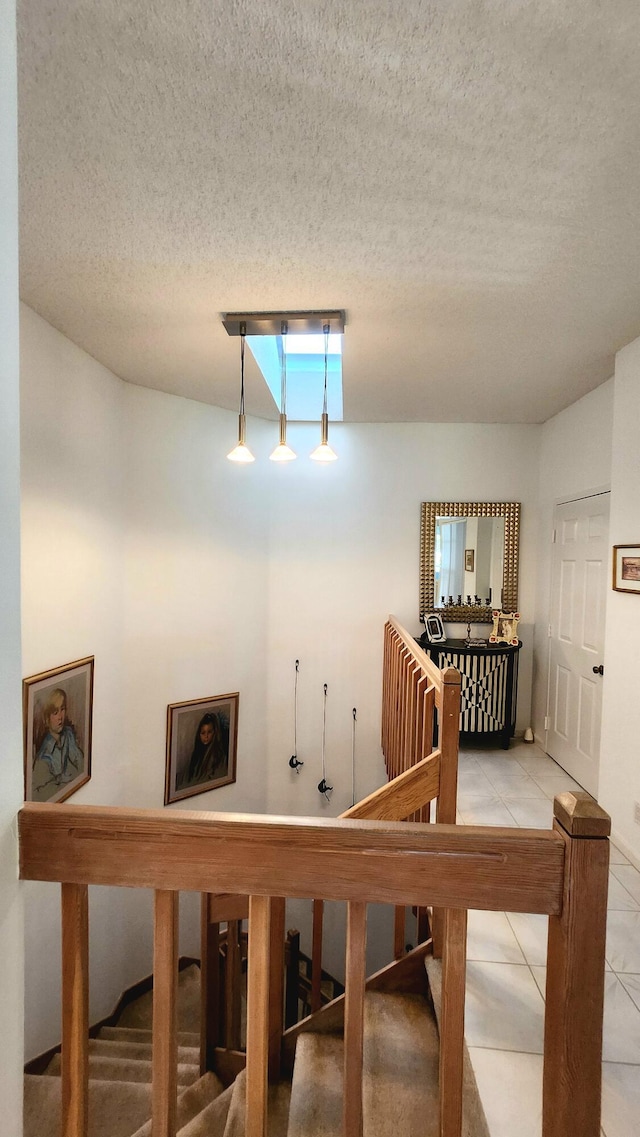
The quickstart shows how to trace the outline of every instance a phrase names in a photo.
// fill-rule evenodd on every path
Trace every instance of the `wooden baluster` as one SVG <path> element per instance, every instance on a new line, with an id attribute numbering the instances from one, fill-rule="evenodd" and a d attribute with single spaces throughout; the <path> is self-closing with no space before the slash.
<path id="1" fill-rule="evenodd" d="M 436 809 L 436 822 L 443 824 L 455 824 L 456 820 L 459 734 L 459 723 L 461 692 L 461 674 L 452 667 L 443 673 L 442 706 L 440 714 L 440 789 Z M 443 917 L 441 909 L 434 908 L 432 916 L 433 950 L 435 958 L 442 957 L 443 945 Z"/>
<path id="2" fill-rule="evenodd" d="M 290 930 L 287 935 L 288 957 L 286 979 L 285 1010 L 285 1024 L 287 1029 L 298 1022 L 299 1006 L 300 962 L 300 933 L 296 930 Z"/>
<path id="3" fill-rule="evenodd" d="M 442 974 L 442 999 L 439 1074 L 440 1110 L 440 1137 L 460 1137 L 462 1129 L 462 1108 L 463 1068 L 467 914 L 466 909 L 447 909 L 444 913 L 444 944 Z"/>
<path id="4" fill-rule="evenodd" d="M 220 984 L 221 980 L 219 930 L 219 923 L 210 921 L 210 901 L 209 894 L 203 893 L 201 899 L 201 1073 L 213 1069 L 215 1048 L 222 1043 L 221 1028 Z"/>
<path id="5" fill-rule="evenodd" d="M 177 1082 L 177 992 L 178 970 L 178 920 L 179 892 L 157 889 L 155 893 L 154 923 L 152 1090 L 152 1127 L 154 1137 L 175 1137 L 176 1131 Z"/>
<path id="6" fill-rule="evenodd" d="M 343 1137 L 362 1137 L 362 1084 L 364 1005 L 366 973 L 366 903 L 358 901 L 348 902 L 344 1031 L 344 1083 L 343 1106 Z"/>
<path id="7" fill-rule="evenodd" d="M 394 958 L 397 960 L 403 957 L 405 953 L 405 936 L 406 914 L 404 906 L 396 906 L 394 910 Z"/>
<path id="8" fill-rule="evenodd" d="M 312 948 L 311 1000 L 311 1013 L 317 1012 L 321 1007 L 321 981 L 322 965 L 323 929 L 324 901 L 315 899 L 313 903 Z"/>
<path id="9" fill-rule="evenodd" d="M 280 1075 L 282 1038 L 284 1027 L 284 954 L 286 901 L 284 897 L 272 898 L 269 1000 L 269 1078 L 276 1081 Z"/>
<path id="10" fill-rule="evenodd" d="M 608 879 L 610 818 L 587 793 L 577 792 L 560 794 L 554 800 L 554 829 L 566 842 L 564 895 L 561 915 L 549 917 L 543 1084 L 543 1137 L 563 1137 L 571 1132 L 586 1137 L 596 1137 L 600 1134 L 602 1033 L 604 985 L 606 914 Z"/>
<path id="11" fill-rule="evenodd" d="M 225 1044 L 228 1049 L 239 1050 L 240 1046 L 241 1020 L 241 965 L 239 933 L 241 924 L 240 920 L 227 920 L 227 937 L 225 983 Z"/>
<path id="12" fill-rule="evenodd" d="M 267 1130 L 269 1036 L 269 995 L 272 898 L 261 896 L 251 896 L 249 904 L 249 934 L 247 990 L 247 1050 L 246 1073 L 246 1118 L 245 1137 L 266 1137 Z"/>
<path id="13" fill-rule="evenodd" d="M 86 885 L 63 883 L 61 887 L 62 941 L 62 1052 L 61 1056 L 62 1128 L 63 1137 L 87 1137 L 88 1124 L 88 889 Z"/>

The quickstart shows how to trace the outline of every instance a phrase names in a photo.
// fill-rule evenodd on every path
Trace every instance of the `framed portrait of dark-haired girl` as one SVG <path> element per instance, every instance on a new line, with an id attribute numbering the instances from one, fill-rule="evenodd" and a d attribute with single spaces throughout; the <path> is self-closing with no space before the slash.
<path id="1" fill-rule="evenodd" d="M 54 803 L 64 801 L 90 779 L 94 657 L 88 657 L 29 677 L 23 683 L 25 800 Z"/>
<path id="2" fill-rule="evenodd" d="M 167 805 L 236 781 L 237 730 L 239 697 L 238 692 L 168 705 L 167 712 L 167 741 L 164 803 Z"/>

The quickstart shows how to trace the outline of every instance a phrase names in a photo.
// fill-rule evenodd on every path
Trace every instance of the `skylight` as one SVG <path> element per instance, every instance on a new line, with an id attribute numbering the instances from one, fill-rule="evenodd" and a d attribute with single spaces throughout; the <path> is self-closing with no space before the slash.
<path id="1" fill-rule="evenodd" d="M 322 413 L 324 376 L 324 334 L 298 334 L 290 333 L 284 337 L 277 335 L 246 335 L 246 341 L 265 379 L 278 410 L 280 409 L 281 355 L 284 340 L 287 359 L 287 416 L 289 420 L 306 421 L 317 421 Z M 342 334 L 329 334 L 327 378 L 328 414 L 331 421 L 341 421 L 343 417 L 342 378 L 341 354 L 342 350 Z"/>

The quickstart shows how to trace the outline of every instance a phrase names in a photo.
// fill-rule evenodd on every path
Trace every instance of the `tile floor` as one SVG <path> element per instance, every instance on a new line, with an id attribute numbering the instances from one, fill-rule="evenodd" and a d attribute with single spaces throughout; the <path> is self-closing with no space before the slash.
<path id="1" fill-rule="evenodd" d="M 492 1137 L 540 1137 L 547 917 L 530 914 L 469 912 L 466 1039 Z M 602 1133 L 606 1137 L 640 1137 L 640 873 L 612 844 L 607 933 L 605 990 Z M 460 756 L 458 808 L 460 823 L 551 828 L 552 804 L 555 793 L 580 786 L 534 744 L 512 742 L 510 750 L 465 749 Z"/>

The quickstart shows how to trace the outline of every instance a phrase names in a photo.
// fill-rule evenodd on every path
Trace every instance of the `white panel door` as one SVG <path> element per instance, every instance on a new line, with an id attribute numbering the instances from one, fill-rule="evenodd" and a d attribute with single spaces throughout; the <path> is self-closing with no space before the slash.
<path id="1" fill-rule="evenodd" d="M 609 579 L 609 492 L 557 506 L 554 516 L 554 540 L 552 562 L 549 693 L 547 745 L 548 753 L 591 794 L 597 794 L 603 676 L 595 670 L 603 665 L 604 623 L 605 600 Z"/>

